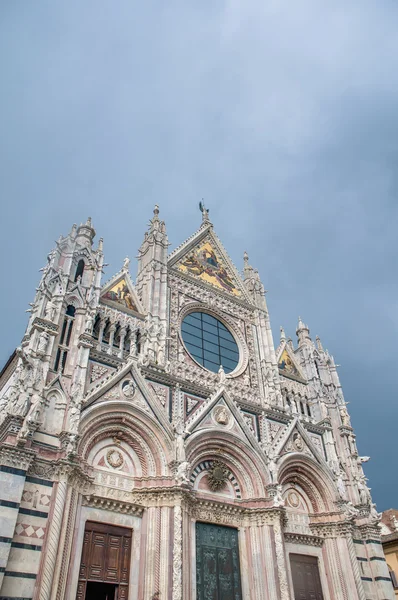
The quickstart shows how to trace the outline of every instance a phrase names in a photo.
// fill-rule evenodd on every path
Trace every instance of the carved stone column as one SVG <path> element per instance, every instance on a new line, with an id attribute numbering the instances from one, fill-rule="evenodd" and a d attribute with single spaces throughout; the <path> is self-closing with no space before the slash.
<path id="1" fill-rule="evenodd" d="M 120 331 L 119 350 L 119 358 L 123 358 L 124 348 L 124 343 L 127 331 L 125 327 L 122 327 Z"/>
<path id="2" fill-rule="evenodd" d="M 68 487 L 65 511 L 65 515 L 60 536 L 60 547 L 55 567 L 54 572 L 51 600 L 63 600 L 65 590 L 73 536 L 73 529 L 78 503 L 78 491 L 72 487 Z"/>
<path id="3" fill-rule="evenodd" d="M 347 535 L 346 540 L 352 568 L 354 578 L 358 594 L 360 600 L 366 600 L 366 595 L 362 583 L 361 576 L 359 570 L 358 562 L 354 545 L 353 540 L 351 535 Z"/>
<path id="4" fill-rule="evenodd" d="M 109 329 L 109 347 L 107 351 L 110 354 L 112 354 L 113 350 L 114 334 L 115 336 L 116 327 L 116 323 L 112 323 Z"/>
<path id="5" fill-rule="evenodd" d="M 182 510 L 181 505 L 174 506 L 174 529 L 173 552 L 173 577 L 172 600 L 182 600 L 182 555 L 183 551 L 182 542 Z"/>
<path id="6" fill-rule="evenodd" d="M 37 600 L 50 600 L 57 557 L 59 550 L 59 544 L 65 506 L 67 491 L 67 480 L 62 480 L 57 483 L 54 505 L 51 520 L 51 524 L 48 531 L 46 544 L 43 555 L 44 561 L 42 572 L 40 590 L 36 595 Z"/>
<path id="7" fill-rule="evenodd" d="M 103 335 L 105 328 L 106 324 L 106 320 L 104 318 L 100 318 L 100 326 L 98 338 L 97 349 L 99 352 L 101 349 L 103 339 Z"/>
<path id="8" fill-rule="evenodd" d="M 275 548 L 277 568 L 278 578 L 279 579 L 280 595 L 281 600 L 290 600 L 289 589 L 287 577 L 287 570 L 285 556 L 283 536 L 281 522 L 280 520 L 275 520 L 273 525 L 275 544 Z"/>

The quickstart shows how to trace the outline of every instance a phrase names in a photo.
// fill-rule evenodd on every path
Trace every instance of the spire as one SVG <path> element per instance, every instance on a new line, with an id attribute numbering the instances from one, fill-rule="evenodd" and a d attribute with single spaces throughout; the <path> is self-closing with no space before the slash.
<path id="1" fill-rule="evenodd" d="M 253 268 L 249 263 L 249 257 L 247 252 L 245 250 L 243 257 L 244 261 L 243 276 L 244 283 L 247 290 L 252 297 L 256 302 L 259 307 L 266 309 L 265 296 L 265 291 L 259 275 L 258 270 Z"/>
<path id="2" fill-rule="evenodd" d="M 280 341 L 283 342 L 287 339 L 286 338 L 285 332 L 282 326 L 280 328 Z"/>
<path id="3" fill-rule="evenodd" d="M 167 259 L 167 253 L 169 244 L 166 229 L 165 222 L 159 219 L 159 206 L 156 204 L 153 211 L 153 216 L 149 223 L 149 227 L 144 235 L 144 239 L 138 251 L 138 267 L 137 288 L 139 295 L 142 299 L 148 311 L 154 295 L 156 290 L 152 289 L 151 275 L 155 277 L 155 273 L 159 274 L 159 264 L 166 269 Z"/>
<path id="4" fill-rule="evenodd" d="M 304 324 L 301 318 L 302 317 L 299 317 L 298 324 L 296 332 L 298 339 L 299 346 L 302 344 L 306 343 L 311 340 L 310 336 L 309 335 L 309 330 L 308 326 Z"/>
<path id="5" fill-rule="evenodd" d="M 249 257 L 247 252 L 245 251 L 243 256 L 244 262 L 244 268 L 243 270 L 244 280 L 249 279 L 253 274 L 253 268 L 249 263 Z"/>
<path id="6" fill-rule="evenodd" d="M 92 222 L 91 217 L 88 217 L 85 224 L 81 224 L 77 230 L 76 240 L 81 243 L 79 244 L 86 245 L 88 240 L 91 246 L 95 237 L 96 233 L 92 226 Z"/>
<path id="7" fill-rule="evenodd" d="M 320 339 L 318 335 L 316 337 L 316 342 L 317 348 L 318 350 L 323 352 L 324 350 Z"/>

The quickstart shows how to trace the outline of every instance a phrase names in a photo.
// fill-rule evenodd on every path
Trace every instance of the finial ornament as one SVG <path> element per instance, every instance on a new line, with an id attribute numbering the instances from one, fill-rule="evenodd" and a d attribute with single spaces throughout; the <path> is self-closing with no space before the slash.
<path id="1" fill-rule="evenodd" d="M 159 212 L 159 205 L 157 204 L 156 203 L 153 211 L 155 219 L 156 218 L 158 218 Z"/>
<path id="2" fill-rule="evenodd" d="M 128 271 L 129 269 L 130 259 L 127 257 L 126 257 L 123 262 L 123 265 L 122 270 L 124 271 Z"/>
<path id="3" fill-rule="evenodd" d="M 280 335 L 281 333 L 280 337 L 281 341 L 284 340 L 286 340 L 286 337 L 285 332 L 282 326 L 280 328 Z"/>
<path id="4" fill-rule="evenodd" d="M 249 257 L 247 252 L 245 250 L 244 253 L 243 257 L 245 265 L 248 265 Z"/>
<path id="5" fill-rule="evenodd" d="M 202 213 L 202 222 L 204 223 L 208 223 L 210 222 L 209 217 L 209 209 L 206 209 L 206 208 L 203 202 L 203 198 L 202 201 L 199 202 L 199 208 Z"/>

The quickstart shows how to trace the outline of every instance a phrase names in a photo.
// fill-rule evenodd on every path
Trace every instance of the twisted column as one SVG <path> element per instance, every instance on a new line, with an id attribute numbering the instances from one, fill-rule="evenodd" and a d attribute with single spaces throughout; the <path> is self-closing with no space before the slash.
<path id="1" fill-rule="evenodd" d="M 62 526 L 65 504 L 67 489 L 67 485 L 66 481 L 59 481 L 57 485 L 57 489 L 53 512 L 51 520 L 51 524 L 47 536 L 47 542 L 45 550 L 45 559 L 43 567 L 40 594 L 39 596 L 40 600 L 50 600 L 56 562 L 59 549 L 59 540 Z"/>
<path id="2" fill-rule="evenodd" d="M 178 505 L 174 507 L 174 532 L 173 555 L 173 577 L 172 600 L 182 600 L 182 555 L 183 551 L 182 546 L 182 507 Z"/>
<path id="3" fill-rule="evenodd" d="M 358 562 L 354 545 L 351 535 L 347 535 L 346 539 L 349 553 L 353 571 L 353 573 L 357 589 L 360 600 L 366 600 L 366 596 L 361 579 L 360 570 L 359 572 Z"/>
<path id="4" fill-rule="evenodd" d="M 281 600 L 289 600 L 289 589 L 287 577 L 287 571 L 285 561 L 285 557 L 283 540 L 282 535 L 282 530 L 280 522 L 275 522 L 273 526 L 275 543 L 275 548 L 276 558 Z"/>

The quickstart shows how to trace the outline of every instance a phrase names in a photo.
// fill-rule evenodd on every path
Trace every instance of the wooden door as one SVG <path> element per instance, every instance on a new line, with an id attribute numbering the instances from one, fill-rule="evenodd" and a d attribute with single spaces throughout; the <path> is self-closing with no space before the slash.
<path id="1" fill-rule="evenodd" d="M 319 573 L 318 560 L 316 557 L 296 554 L 290 554 L 290 561 L 295 600 L 323 600 L 323 597 Z"/>
<path id="2" fill-rule="evenodd" d="M 91 522 L 87 521 L 85 529 L 81 562 L 79 573 L 79 579 L 77 595 L 77 600 L 85 600 L 87 582 L 101 582 L 105 584 L 114 584 L 116 588 L 116 596 L 118 600 L 127 600 L 128 592 L 132 530 L 102 523 Z"/>
<path id="3" fill-rule="evenodd" d="M 197 600 L 242 600 L 239 557 L 238 533 L 237 529 L 210 524 L 196 523 L 196 550 L 197 584 Z"/>

